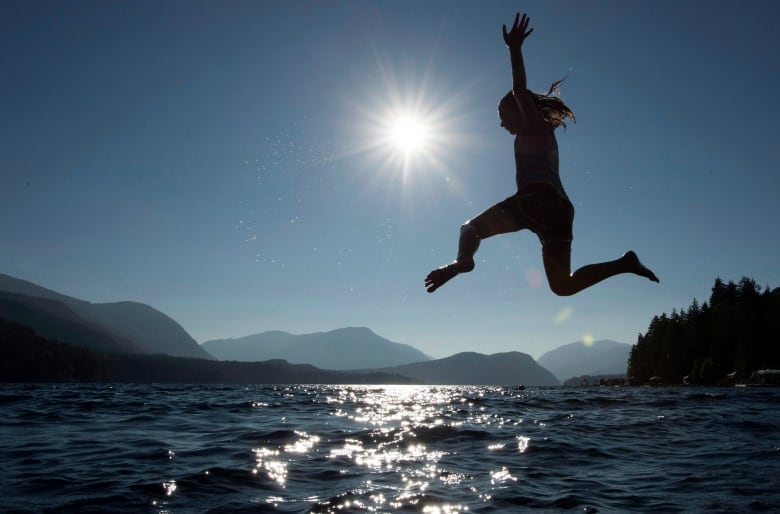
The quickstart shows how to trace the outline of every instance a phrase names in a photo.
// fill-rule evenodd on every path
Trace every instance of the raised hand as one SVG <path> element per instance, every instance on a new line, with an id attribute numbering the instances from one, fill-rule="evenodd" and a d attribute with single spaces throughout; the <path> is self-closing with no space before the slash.
<path id="1" fill-rule="evenodd" d="M 517 14 L 511 29 L 508 33 L 507 30 L 506 25 L 502 25 L 504 41 L 509 48 L 521 46 L 526 38 L 533 32 L 533 28 L 529 29 L 528 28 L 530 20 L 524 13 L 521 20 L 519 12 Z"/>

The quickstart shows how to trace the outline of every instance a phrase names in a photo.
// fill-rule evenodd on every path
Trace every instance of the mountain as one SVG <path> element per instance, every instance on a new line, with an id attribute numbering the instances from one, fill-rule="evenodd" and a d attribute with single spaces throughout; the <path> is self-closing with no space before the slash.
<path id="1" fill-rule="evenodd" d="M 40 337 L 62 341 L 69 341 L 78 342 L 81 346 L 98 351 L 117 351 L 131 353 L 141 352 L 139 348 L 129 340 L 117 338 L 100 326 L 89 322 L 75 314 L 71 309 L 61 302 L 49 299 L 33 297 L 0 291 L 0 318 L 33 328 Z"/>
<path id="2" fill-rule="evenodd" d="M 26 325 L 45 337 L 60 338 L 67 342 L 106 351 L 132 352 L 156 354 L 166 354 L 171 356 L 213 359 L 181 326 L 168 316 L 147 305 L 138 302 L 92 303 L 67 296 L 26 281 L 0 273 L 0 292 L 4 293 L 4 303 L 0 304 L 0 316 Z M 98 345 L 93 338 L 88 345 L 85 339 L 76 335 L 80 330 L 101 332 L 103 338 Z M 55 330 L 51 328 L 53 316 L 61 326 Z M 67 338 L 61 334 L 70 331 Z M 75 325 L 81 326 L 76 330 Z"/>
<path id="3" fill-rule="evenodd" d="M 297 335 L 281 331 L 271 331 L 235 339 L 221 339 L 204 342 L 201 347 L 220 360 L 251 361 L 263 361 L 271 359 L 282 359 L 295 363 L 306 363 L 320 368 L 337 370 L 373 369 L 429 360 L 430 357 L 409 345 L 393 342 L 379 336 L 367 328 L 350 327 L 331 331 Z"/>
<path id="4" fill-rule="evenodd" d="M 537 361 L 540 365 L 549 370 L 562 381 L 575 377 L 586 375 L 620 375 L 626 373 L 629 354 L 632 346 L 628 344 L 607 340 L 600 340 L 587 345 L 582 342 L 575 342 L 561 346 L 542 355 Z"/>
<path id="5" fill-rule="evenodd" d="M 105 353 L 41 337 L 26 326 L 0 319 L 0 382 L 117 382 L 150 383 L 181 383 L 312 384 L 410 384 L 416 381 L 398 375 L 373 371 L 365 372 L 354 372 L 323 370 L 304 364 L 295 365 L 279 360 L 260 362 L 229 362 L 154 354 Z"/>
<path id="6" fill-rule="evenodd" d="M 559 386 L 560 382 L 555 376 L 535 362 L 529 355 L 518 352 L 511 352 L 488 355 L 472 352 L 464 352 L 446 358 L 380 369 L 376 371 L 395 373 L 418 380 L 426 384 L 453 385 L 515 385 L 538 386 Z"/>

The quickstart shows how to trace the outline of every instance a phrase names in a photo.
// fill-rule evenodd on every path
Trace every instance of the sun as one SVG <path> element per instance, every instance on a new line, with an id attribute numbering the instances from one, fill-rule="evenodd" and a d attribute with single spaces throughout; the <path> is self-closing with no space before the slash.
<path id="1" fill-rule="evenodd" d="M 442 153 L 446 146 L 444 142 L 444 126 L 439 113 L 420 101 L 418 105 L 410 106 L 405 102 L 399 101 L 385 109 L 377 111 L 373 117 L 374 127 L 367 131 L 368 145 L 376 156 L 382 161 L 383 167 L 399 170 L 405 178 L 424 170 L 430 170 L 440 162 Z"/>
<path id="2" fill-rule="evenodd" d="M 472 152 L 478 142 L 465 128 L 470 115 L 467 90 L 451 90 L 432 78 L 430 70 L 423 70 L 418 75 L 398 74 L 388 62 L 378 56 L 375 73 L 365 73 L 365 81 L 351 94 L 343 96 L 344 114 L 339 120 L 346 145 L 333 157 L 339 159 L 354 159 L 355 166 L 370 184 L 387 191 L 400 191 L 405 201 L 411 201 L 412 195 L 420 195 L 432 192 L 441 193 L 442 188 L 460 194 L 460 182 L 456 176 L 459 159 L 467 151 Z"/>
<path id="3" fill-rule="evenodd" d="M 430 129 L 427 123 L 422 119 L 408 114 L 406 115 L 401 115 L 392 120 L 389 125 L 388 142 L 397 149 L 406 154 L 411 154 L 417 151 L 424 151 L 429 140 L 430 134 Z"/>

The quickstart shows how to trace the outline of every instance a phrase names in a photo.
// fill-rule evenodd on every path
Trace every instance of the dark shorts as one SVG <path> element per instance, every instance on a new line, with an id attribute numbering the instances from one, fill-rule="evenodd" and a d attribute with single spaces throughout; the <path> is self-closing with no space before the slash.
<path id="1" fill-rule="evenodd" d="M 505 233 L 528 229 L 536 234 L 543 245 L 555 242 L 571 242 L 573 238 L 572 227 L 574 215 L 574 209 L 567 197 L 552 186 L 540 183 L 532 185 L 522 192 L 517 193 L 491 207 L 466 223 L 476 227 L 481 239 Z"/>

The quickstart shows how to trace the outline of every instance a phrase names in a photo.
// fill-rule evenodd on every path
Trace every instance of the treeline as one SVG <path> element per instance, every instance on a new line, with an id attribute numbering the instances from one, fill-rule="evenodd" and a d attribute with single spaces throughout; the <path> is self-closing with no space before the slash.
<path id="1" fill-rule="evenodd" d="M 695 384 L 712 385 L 721 383 L 733 372 L 732 379 L 745 379 L 758 369 L 780 367 L 780 288 L 761 290 L 754 280 L 744 276 L 738 283 L 724 283 L 720 278 L 716 279 L 708 302 L 700 305 L 695 298 L 689 308 L 654 317 L 645 335 L 640 334 L 629 358 L 628 375 L 632 382 L 646 383 L 652 380 L 668 384 L 682 384 L 685 380 Z"/>
<path id="2" fill-rule="evenodd" d="M 624 374 L 606 374 L 604 375 L 583 375 L 570 378 L 564 381 L 563 385 L 567 387 L 609 386 L 623 386 L 627 384 L 628 380 Z"/>
<path id="3" fill-rule="evenodd" d="M 275 360 L 259 362 L 229 362 L 192 358 L 171 357 L 166 355 L 150 355 L 97 352 L 80 346 L 41 337 L 26 326 L 0 318 L 0 382 L 119 382 L 142 383 L 248 383 L 284 384 L 295 383 L 361 384 L 407 384 L 416 382 L 408 378 L 394 374 L 375 372 L 358 373 L 324 370 L 305 364 L 291 364 L 282 360 Z"/>
<path id="4" fill-rule="evenodd" d="M 109 364 L 109 356 L 83 347 L 79 347 L 58 341 L 46 339 L 37 335 L 27 326 L 5 320 L 0 317 L 0 382 L 102 382 L 111 381 L 113 373 Z"/>

